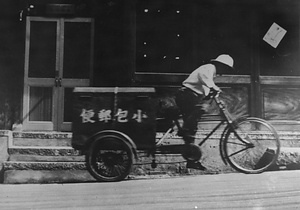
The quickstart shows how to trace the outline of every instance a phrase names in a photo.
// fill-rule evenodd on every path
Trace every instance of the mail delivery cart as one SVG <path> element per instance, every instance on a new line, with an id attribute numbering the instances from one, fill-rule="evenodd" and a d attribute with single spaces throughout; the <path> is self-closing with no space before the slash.
<path id="1" fill-rule="evenodd" d="M 155 150 L 155 146 L 156 126 L 155 122 L 156 116 L 156 101 L 154 97 L 155 92 L 154 88 L 134 87 L 103 87 L 99 88 L 91 87 L 78 87 L 73 90 L 74 98 L 72 131 L 73 135 L 72 140 L 72 146 L 76 149 L 81 150 L 86 157 L 87 168 L 93 177 L 100 181 L 119 181 L 125 178 L 130 172 L 135 157 L 137 157 L 137 150 Z"/>

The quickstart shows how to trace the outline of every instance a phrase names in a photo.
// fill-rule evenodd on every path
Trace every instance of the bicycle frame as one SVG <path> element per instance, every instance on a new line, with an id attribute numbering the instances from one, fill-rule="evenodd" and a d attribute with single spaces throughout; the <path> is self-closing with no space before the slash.
<path id="1" fill-rule="evenodd" d="M 227 125 L 233 125 L 232 124 L 231 116 L 227 112 L 225 115 L 226 110 L 224 105 L 222 101 L 220 101 L 217 95 L 213 97 L 221 112 L 219 115 L 213 115 L 216 116 L 221 116 L 221 120 L 213 129 L 199 144 L 199 146 L 200 146 L 205 143 L 206 140 L 216 131 L 224 124 L 227 123 Z M 177 127 L 178 131 L 179 130 L 182 128 L 179 122 L 180 117 L 175 119 L 174 118 L 172 126 L 168 129 L 156 144 L 157 147 L 161 145 L 162 145 L 163 141 L 167 138 L 167 136 L 175 130 L 174 128 Z M 226 131 L 228 126 L 223 130 Z M 213 116 L 212 114 L 211 116 Z"/>
<path id="2" fill-rule="evenodd" d="M 225 118 L 225 122 L 226 120 L 228 129 L 231 128 L 231 130 L 235 133 L 239 140 L 245 144 L 249 147 L 251 147 L 254 145 L 248 141 L 247 140 L 242 138 L 236 133 L 236 129 L 235 120 L 233 120 L 231 115 L 227 110 L 224 104 L 219 98 L 219 93 L 213 96 L 213 97 L 220 110 L 222 115 Z M 225 127 L 224 131 L 226 130 L 227 132 L 227 130 Z"/>
<path id="3" fill-rule="evenodd" d="M 219 146 L 221 157 L 224 163 L 227 164 L 227 162 L 225 158 L 224 157 L 224 153 L 222 144 L 225 137 L 225 134 L 230 130 L 231 130 L 235 133 L 239 140 L 247 145 L 246 149 L 247 148 L 252 146 L 252 144 L 246 140 L 237 135 L 235 129 L 235 122 L 230 114 L 227 110 L 224 104 L 219 98 L 219 93 L 215 93 L 215 94 L 211 96 L 211 100 L 214 100 L 219 108 L 220 112 L 220 114 L 216 115 L 209 115 L 212 116 L 217 116 L 221 117 L 221 121 L 207 134 L 206 135 L 204 139 L 202 139 L 198 145 L 200 147 L 219 129 L 222 125 L 226 124 L 226 126 L 223 131 L 220 138 L 220 144 Z M 168 137 L 168 135 L 174 131 L 176 127 L 179 131 L 182 127 L 179 122 L 180 117 L 179 117 L 175 119 L 174 118 L 172 126 L 164 133 L 164 134 L 159 140 L 156 144 L 156 148 L 159 148 L 167 145 L 163 145 L 164 140 Z"/>

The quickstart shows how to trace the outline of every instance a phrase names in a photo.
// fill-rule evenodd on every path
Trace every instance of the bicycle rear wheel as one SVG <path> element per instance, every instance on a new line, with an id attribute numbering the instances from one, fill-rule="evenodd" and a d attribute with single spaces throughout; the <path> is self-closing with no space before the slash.
<path id="1" fill-rule="evenodd" d="M 280 148 L 280 143 L 278 135 L 274 127 L 264 120 L 257 118 L 250 118 L 243 118 L 235 122 L 235 129 L 229 129 L 225 137 L 223 147 L 225 158 L 231 166 L 235 169 L 240 172 L 251 174 L 260 173 L 268 169 L 277 159 L 279 154 Z"/>
<path id="2" fill-rule="evenodd" d="M 126 141 L 120 137 L 116 135 L 104 135 L 94 141 L 90 146 L 89 151 L 86 156 L 87 168 L 91 175 L 99 181 L 107 181 L 105 182 L 119 181 L 123 180 L 130 172 L 133 162 L 133 154 L 132 149 Z"/>

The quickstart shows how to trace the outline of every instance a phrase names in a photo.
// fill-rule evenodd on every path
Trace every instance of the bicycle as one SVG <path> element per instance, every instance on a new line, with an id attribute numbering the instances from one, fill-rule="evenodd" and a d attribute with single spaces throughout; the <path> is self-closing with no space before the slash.
<path id="1" fill-rule="evenodd" d="M 192 144 L 185 145 L 185 149 L 183 150 L 182 155 L 186 160 L 198 161 L 201 157 L 201 152 L 200 148 L 222 125 L 226 124 L 220 137 L 219 149 L 222 159 L 225 164 L 229 163 L 231 167 L 240 172 L 250 174 L 260 173 L 265 171 L 277 160 L 280 150 L 280 141 L 276 130 L 270 123 L 260 118 L 252 117 L 241 117 L 234 120 L 231 115 L 227 110 L 225 104 L 220 100 L 219 96 L 220 92 L 211 90 L 210 95 L 207 97 L 214 100 L 220 111 L 221 120 L 206 136 L 198 145 Z M 167 130 L 163 136 L 157 143 L 156 148 L 164 147 L 163 143 L 169 134 L 176 130 L 180 133 L 182 127 L 179 121 L 180 117 L 173 120 L 173 125 Z"/>
<path id="2" fill-rule="evenodd" d="M 172 123 L 160 139 L 156 141 L 155 148 L 150 152 L 153 156 L 152 167 L 156 168 L 155 153 L 158 151 L 166 153 L 171 152 L 176 152 L 181 153 L 186 160 L 198 160 L 202 157 L 200 147 L 224 124 L 224 128 L 221 133 L 219 147 L 221 157 L 225 164 L 229 164 L 231 167 L 240 172 L 250 174 L 261 173 L 265 171 L 277 160 L 280 150 L 280 142 L 279 137 L 274 127 L 268 122 L 262 119 L 254 117 L 243 117 L 233 120 L 225 105 L 219 97 L 220 92 L 214 92 L 210 95 L 210 99 L 214 100 L 220 111 L 221 120 L 206 136 L 198 145 L 192 144 L 168 145 L 163 144 L 166 138 L 175 131 L 180 131 L 182 127 L 180 122 L 181 116 L 179 115 L 172 119 Z M 90 144 L 86 156 L 87 167 L 92 176 L 101 181 L 119 181 L 125 178 L 130 173 L 133 163 L 134 156 L 137 157 L 135 145 L 129 137 L 122 132 L 111 130 L 102 131 Z"/>

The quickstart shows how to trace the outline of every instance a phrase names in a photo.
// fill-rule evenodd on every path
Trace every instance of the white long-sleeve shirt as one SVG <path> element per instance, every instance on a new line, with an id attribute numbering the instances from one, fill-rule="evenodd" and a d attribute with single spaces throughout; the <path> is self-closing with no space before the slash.
<path id="1" fill-rule="evenodd" d="M 214 88 L 219 89 L 215 84 L 213 80 L 216 76 L 216 69 L 215 65 L 211 64 L 206 64 L 201 66 L 192 72 L 186 80 L 184 80 L 182 84 L 186 87 L 189 88 L 195 92 L 199 94 L 205 95 L 205 96 L 209 94 L 210 90 L 210 88 Z"/>

